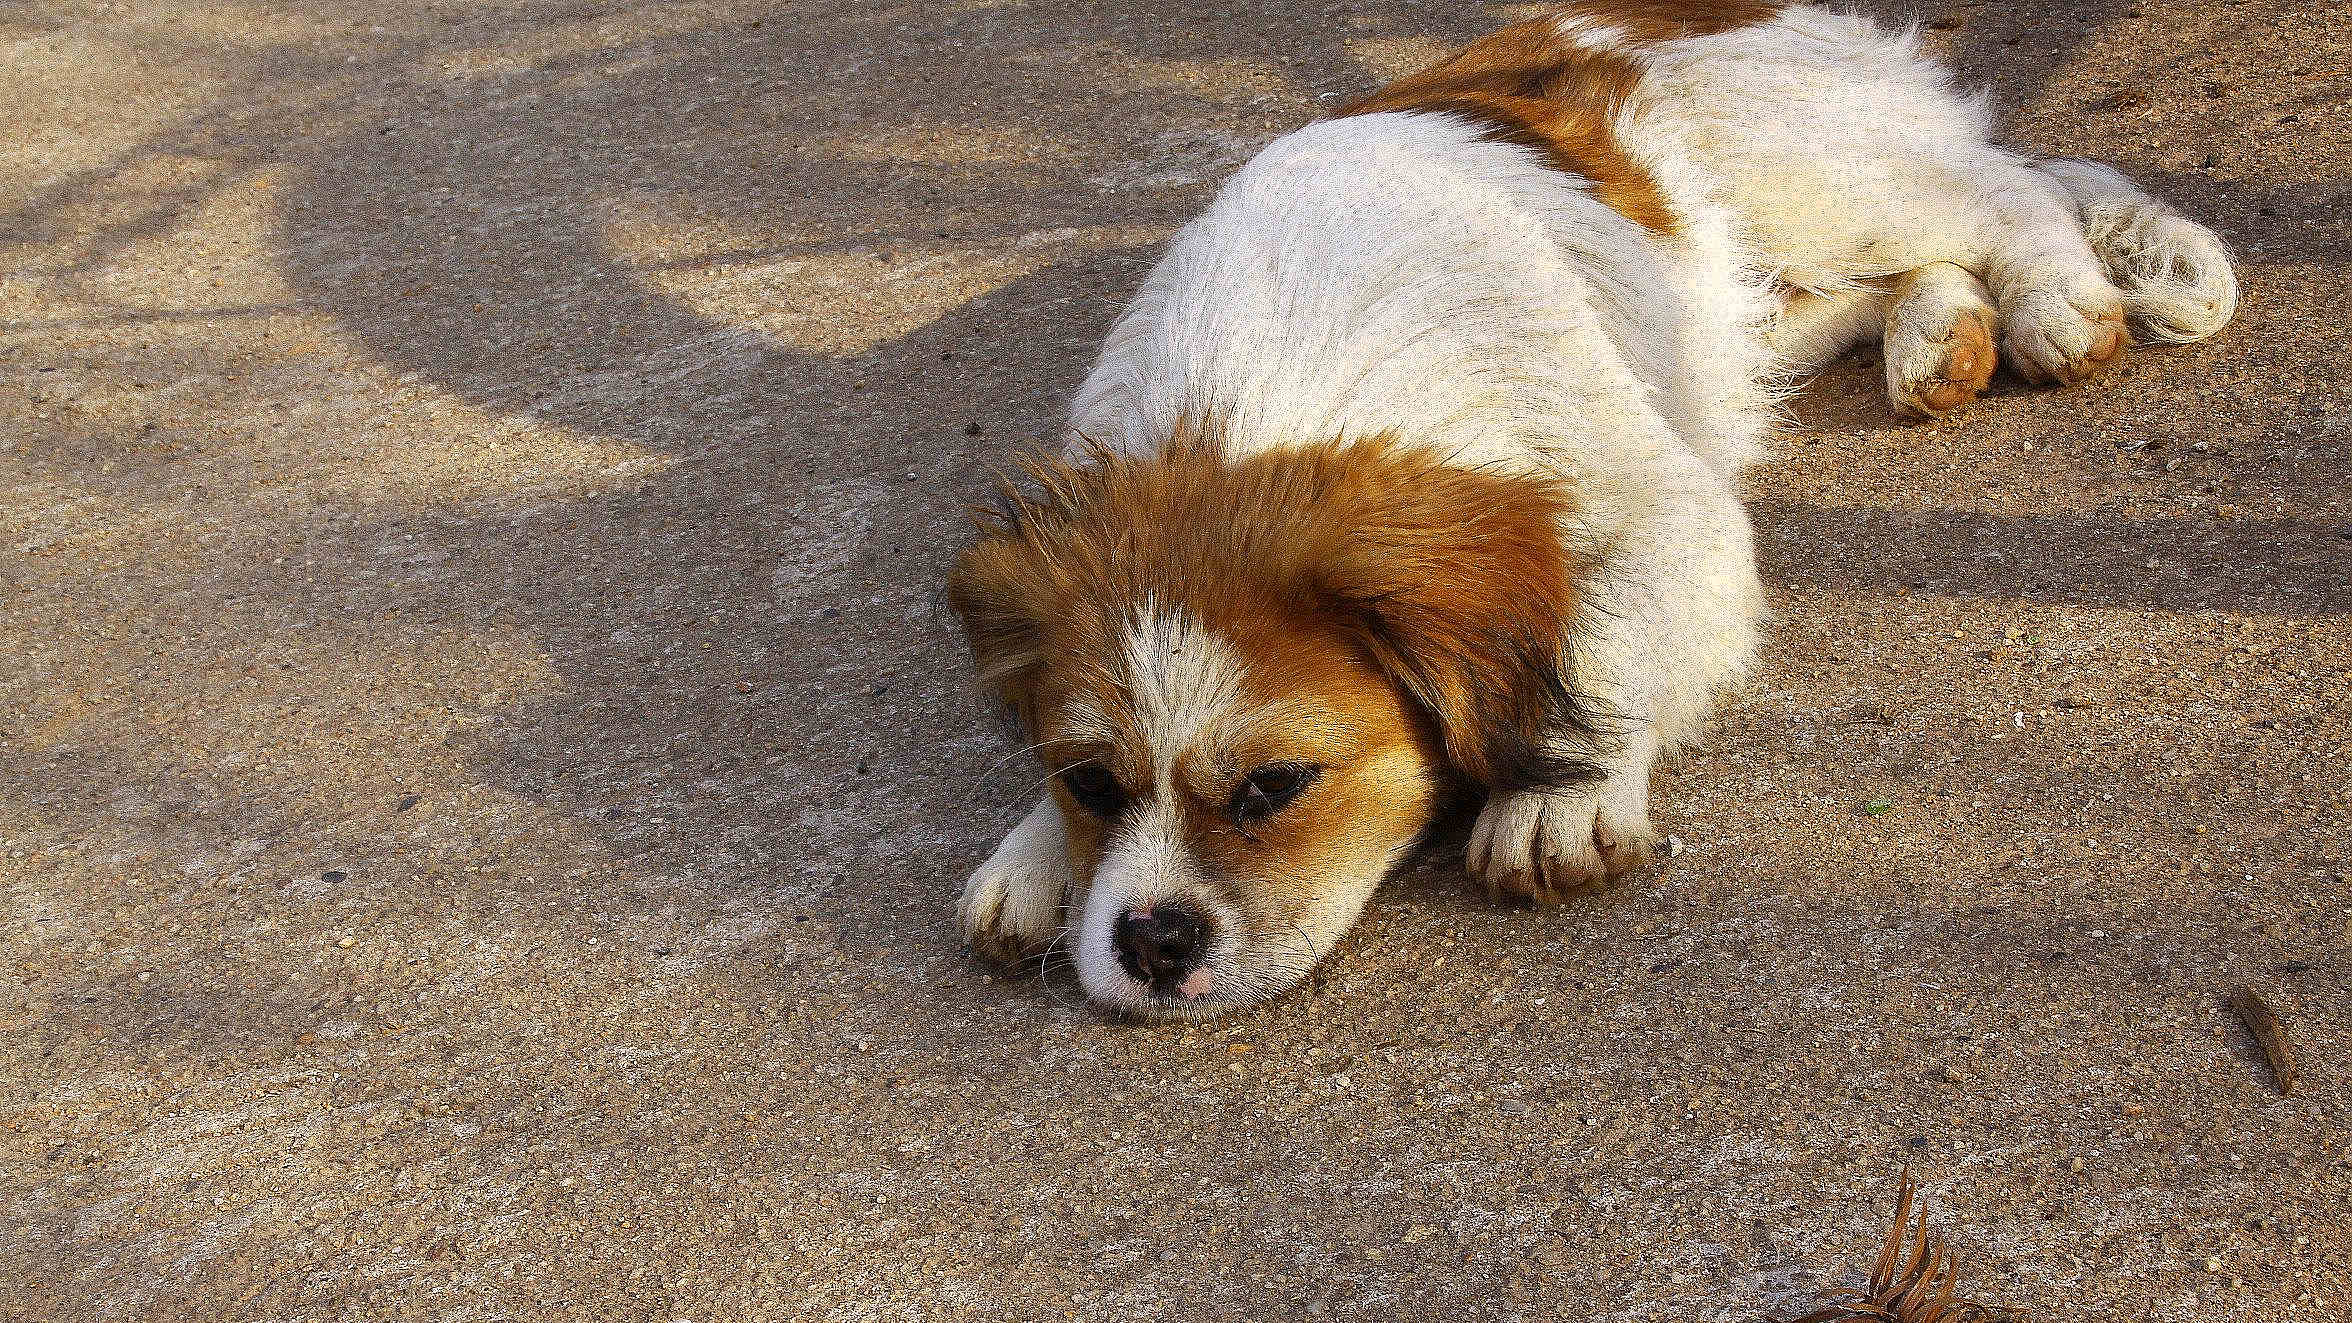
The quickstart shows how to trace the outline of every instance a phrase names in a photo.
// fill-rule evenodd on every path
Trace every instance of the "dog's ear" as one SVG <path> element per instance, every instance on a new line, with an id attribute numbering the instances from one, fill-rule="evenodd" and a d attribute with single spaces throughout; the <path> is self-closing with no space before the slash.
<path id="1" fill-rule="evenodd" d="M 981 539 L 963 553 L 949 577 L 947 595 L 964 628 L 981 684 L 1014 711 L 1025 731 L 1035 732 L 1039 681 L 1045 667 L 1050 625 L 1062 617 L 1075 589 L 1072 560 L 1059 538 L 1088 497 L 1094 475 L 1037 451 L 1023 456 L 1015 467 L 1033 489 L 1024 491 L 1013 474 L 999 475 L 992 505 L 969 507 Z"/>
<path id="2" fill-rule="evenodd" d="M 982 684 L 1017 713 L 1025 730 L 1034 729 L 1030 709 L 1036 674 L 1043 661 L 1043 605 L 1023 559 L 1006 539 L 992 535 L 962 554 L 948 581 L 948 600 L 961 621 Z"/>
<path id="3" fill-rule="evenodd" d="M 1570 652 L 1583 576 L 1562 542 L 1569 501 L 1557 485 L 1541 478 L 1453 468 L 1414 452 L 1369 453 L 1360 448 L 1346 466 L 1352 499 L 1339 502 L 1350 524 L 1325 541 L 1327 561 L 1311 568 L 1320 590 L 1352 629 L 1366 655 L 1429 716 L 1454 770 L 1490 791 L 1582 783 L 1597 778 L 1598 769 L 1573 749 L 1596 734 L 1594 720 L 1570 683 Z"/>
<path id="4" fill-rule="evenodd" d="M 1045 662 L 1045 631 L 1058 599 L 1047 567 L 1019 534 L 1000 530 L 987 533 L 960 557 L 948 580 L 948 600 L 961 621 L 982 685 L 1015 712 L 1024 731 L 1035 732 L 1037 684 Z"/>

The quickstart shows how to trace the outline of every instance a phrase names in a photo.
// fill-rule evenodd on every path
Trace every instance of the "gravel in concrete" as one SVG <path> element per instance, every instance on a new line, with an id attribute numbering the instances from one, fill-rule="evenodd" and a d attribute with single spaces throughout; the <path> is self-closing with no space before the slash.
<path id="1" fill-rule="evenodd" d="M 1657 792 L 1682 852 L 1656 871 L 1543 913 L 1490 906 L 1443 843 L 1390 889 L 1312 987 L 1207 1028 L 1105 1024 L 1064 984 L 989 973 L 959 949 L 947 919 L 958 880 L 1025 808 L 1030 776 L 967 683 L 938 589 L 988 469 L 1055 414 L 1152 248 L 1256 145 L 1493 20 L 1474 4 L 897 3 L 36 2 L 0 14 L 0 1316 L 11 1320 L 1734 1319 L 1800 1313 L 1863 1266 L 1909 1163 L 1981 1294 L 2063 1318 L 2336 1322 L 2352 1314 L 2352 786 L 2352 402 L 2343 373 L 2352 230 L 2346 10 L 2279 0 L 1963 4 L 1915 11 L 2033 149 L 2111 159 L 2221 230 L 2243 254 L 2247 300 L 2228 333 L 2067 393 L 2014 386 L 1945 425 L 1896 426 L 1861 360 L 1809 387 L 1753 497 L 1777 621 L 1761 678 Z M 2302 1071 L 2284 1099 L 2227 998 L 2243 982 L 2277 1009 Z"/>

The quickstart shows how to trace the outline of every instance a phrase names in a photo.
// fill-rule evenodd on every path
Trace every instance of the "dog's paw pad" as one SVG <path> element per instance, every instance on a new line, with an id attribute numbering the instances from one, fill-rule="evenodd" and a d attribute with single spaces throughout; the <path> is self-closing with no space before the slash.
<path id="1" fill-rule="evenodd" d="M 2101 280 L 2097 290 L 2070 296 L 2054 288 L 2034 289 L 2004 309 L 2003 351 L 2011 367 L 2027 380 L 2040 384 L 2072 385 L 2091 379 L 2124 360 L 2130 342 L 2121 294 Z"/>
<path id="2" fill-rule="evenodd" d="M 1899 412 L 1920 417 L 1938 417 L 1971 403 L 1988 387 L 1998 360 L 1991 309 L 1974 309 L 1959 311 L 1945 335 L 1934 338 L 1897 331 L 1889 334 L 1886 347 L 1890 398 Z"/>

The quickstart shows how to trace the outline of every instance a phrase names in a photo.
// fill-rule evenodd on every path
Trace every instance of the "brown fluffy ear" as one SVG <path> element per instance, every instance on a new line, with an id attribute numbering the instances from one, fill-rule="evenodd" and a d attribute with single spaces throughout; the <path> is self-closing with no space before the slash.
<path id="1" fill-rule="evenodd" d="M 1338 550 L 1314 570 L 1321 590 L 1353 624 L 1366 654 L 1433 719 L 1449 761 L 1461 774 L 1492 791 L 1581 783 L 1600 775 L 1592 762 L 1562 748 L 1562 737 L 1596 737 L 1596 725 L 1569 682 L 1569 644 L 1576 617 L 1580 574 L 1562 544 L 1562 519 L 1569 511 L 1564 493 L 1546 480 L 1451 468 L 1417 454 L 1359 452 L 1347 470 L 1361 487 Z"/>
<path id="2" fill-rule="evenodd" d="M 961 555 L 946 585 L 948 599 L 963 625 L 981 683 L 1015 711 L 1025 730 L 1035 731 L 1037 683 L 1045 661 L 1046 629 L 1062 596 L 1051 569 L 1017 513 L 1002 515 L 974 510 L 983 538 Z"/>
<path id="3" fill-rule="evenodd" d="M 968 507 L 981 538 L 960 557 L 947 582 L 948 600 L 962 622 L 981 683 L 1015 711 L 1025 730 L 1035 732 L 1049 644 L 1056 622 L 1066 622 L 1087 570 L 1099 570 L 1103 556 L 1078 535 L 1081 521 L 1098 503 L 1113 465 L 1110 453 L 1090 445 L 1083 453 L 1091 463 L 1072 463 L 1037 449 L 1022 454 L 996 481 L 993 505 Z"/>
<path id="4" fill-rule="evenodd" d="M 1015 709 L 1024 709 L 1035 672 L 1042 663 L 1042 612 L 1000 539 L 988 539 L 963 553 L 948 580 L 948 599 L 961 621 L 982 683 Z"/>
<path id="5" fill-rule="evenodd" d="M 993 505 L 968 507 L 981 539 L 960 557 L 948 580 L 948 600 L 963 624 L 981 682 L 1012 709 L 1034 739 L 1049 655 L 1059 626 L 1063 645 L 1070 643 L 1071 607 L 1085 596 L 1087 586 L 1104 587 L 1106 566 L 1132 549 L 1121 535 L 1117 508 L 1104 508 L 1122 476 L 1132 481 L 1142 466 L 1083 439 L 1077 457 L 1061 458 L 1040 447 L 1026 451 L 996 477 Z"/>

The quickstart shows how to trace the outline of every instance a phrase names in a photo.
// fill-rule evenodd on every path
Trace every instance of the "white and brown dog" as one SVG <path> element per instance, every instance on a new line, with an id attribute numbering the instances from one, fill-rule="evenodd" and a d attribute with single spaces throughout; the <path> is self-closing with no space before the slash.
<path id="1" fill-rule="evenodd" d="M 966 884 L 960 920 L 975 949 L 1007 960 L 1064 948 L 1096 1003 L 1142 1015 L 1209 1015 L 1290 987 L 1348 928 L 1375 887 L 1427 829 L 1449 785 L 1484 793 L 1467 862 L 1495 891 L 1547 901 L 1648 857 L 1648 776 L 1750 664 L 1763 604 L 1736 477 L 1757 456 L 1784 383 L 1868 336 L 1883 336 L 1887 391 L 1897 410 L 1938 415 L 1974 399 L 2001 357 L 2031 381 L 2073 383 L 2118 360 L 2130 340 L 2184 342 L 2214 334 L 2233 314 L 2236 283 L 2222 243 L 2102 165 L 2028 159 L 1991 143 L 1989 113 L 1903 35 L 1847 13 L 1754 0 L 1589 0 L 1507 29 L 1263 150 L 1172 243 L 1114 329 L 1070 410 L 1068 459 L 1038 461 L 955 571 L 950 591 L 986 682 L 1016 710 L 1043 761 L 1051 791 Z"/>

